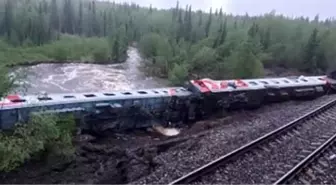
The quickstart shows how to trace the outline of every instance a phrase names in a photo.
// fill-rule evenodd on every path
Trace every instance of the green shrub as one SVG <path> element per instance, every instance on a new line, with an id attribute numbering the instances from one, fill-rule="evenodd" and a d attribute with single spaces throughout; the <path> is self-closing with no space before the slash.
<path id="1" fill-rule="evenodd" d="M 169 79 L 173 86 L 174 85 L 181 85 L 187 80 L 188 74 L 188 70 L 186 65 L 184 64 L 178 65 L 180 64 L 174 64 L 174 65 L 173 69 L 169 72 Z"/>
<path id="2" fill-rule="evenodd" d="M 67 49 L 61 46 L 59 46 L 55 48 L 53 54 L 51 55 L 51 59 L 52 58 L 59 61 L 63 61 L 67 60 L 69 54 L 68 53 Z"/>
<path id="3" fill-rule="evenodd" d="M 84 58 L 89 58 L 91 57 L 99 62 L 107 59 L 107 53 L 109 49 L 110 49 L 106 38 L 99 38 L 95 37 L 91 38 L 85 38 L 77 36 L 62 35 L 60 39 L 51 43 L 40 46 L 33 46 L 29 44 L 29 40 L 27 40 L 27 43 L 20 47 L 14 47 L 9 45 L 4 41 L 0 39 L 0 64 L 12 64 L 25 62 L 30 61 L 41 61 L 56 60 L 60 61 L 69 60 L 81 60 Z"/>
<path id="4" fill-rule="evenodd" d="M 99 49 L 95 49 L 93 52 L 93 59 L 97 62 L 103 62 L 108 60 L 108 54 L 107 50 L 102 48 L 97 48 Z"/>
<path id="5" fill-rule="evenodd" d="M 74 148 L 72 144 L 72 134 L 75 127 L 75 123 L 73 117 L 67 117 L 59 118 L 55 116 L 51 115 L 33 115 L 32 118 L 28 124 L 18 124 L 15 129 L 13 133 L 9 134 L 8 133 L 0 132 L 0 171 L 10 171 L 20 166 L 26 161 L 30 159 L 35 155 L 40 153 L 47 152 L 50 154 L 60 156 L 66 156 L 68 157 L 74 155 Z"/>

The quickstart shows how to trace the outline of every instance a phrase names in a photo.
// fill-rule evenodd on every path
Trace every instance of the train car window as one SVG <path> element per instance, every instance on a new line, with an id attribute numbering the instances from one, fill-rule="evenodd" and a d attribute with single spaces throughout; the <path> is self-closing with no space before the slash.
<path id="1" fill-rule="evenodd" d="M 16 103 L 22 103 L 27 101 L 24 99 L 13 99 L 15 100 L 10 100 L 11 102 Z"/>
<path id="2" fill-rule="evenodd" d="M 262 83 L 267 85 L 268 83 L 269 82 L 263 81 L 259 81 Z"/>
<path id="3" fill-rule="evenodd" d="M 308 80 L 304 79 L 299 79 L 304 82 L 308 82 Z"/>
<path id="4" fill-rule="evenodd" d="M 324 79 L 322 78 L 318 78 L 320 81 L 324 81 Z"/>
<path id="5" fill-rule="evenodd" d="M 154 90 L 153 92 L 156 94 L 160 93 L 159 92 Z"/>
<path id="6" fill-rule="evenodd" d="M 168 94 L 168 91 L 164 90 L 163 92 L 166 94 Z"/>
<path id="7" fill-rule="evenodd" d="M 121 94 L 127 95 L 131 95 L 133 93 L 128 92 L 125 92 Z"/>
<path id="8" fill-rule="evenodd" d="M 52 100 L 52 98 L 48 97 L 38 97 L 37 99 L 40 101 L 48 101 Z"/>
<path id="9" fill-rule="evenodd" d="M 96 95 L 92 94 L 84 94 L 85 97 L 91 98 L 92 97 L 96 97 Z"/>
<path id="10" fill-rule="evenodd" d="M 272 80 L 272 82 L 276 83 L 274 84 L 278 84 L 281 83 L 275 80 Z"/>
<path id="11" fill-rule="evenodd" d="M 115 96 L 115 94 L 111 93 L 102 93 L 106 96 Z"/>
<path id="12" fill-rule="evenodd" d="M 249 84 L 254 85 L 258 85 L 256 82 L 252 81 L 250 81 Z"/>
<path id="13" fill-rule="evenodd" d="M 288 83 L 290 82 L 286 80 L 282 80 L 286 83 Z"/>
<path id="14" fill-rule="evenodd" d="M 139 94 L 147 94 L 147 92 L 143 91 L 138 91 Z"/>
<path id="15" fill-rule="evenodd" d="M 75 98 L 75 96 L 69 95 L 65 95 L 67 96 L 64 96 L 62 97 L 67 99 L 70 98 Z"/>

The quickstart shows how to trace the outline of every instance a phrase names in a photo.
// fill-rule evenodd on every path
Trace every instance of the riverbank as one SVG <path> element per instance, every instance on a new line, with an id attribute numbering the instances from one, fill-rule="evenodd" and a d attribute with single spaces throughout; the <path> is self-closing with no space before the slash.
<path id="1" fill-rule="evenodd" d="M 90 61 L 72 60 L 61 60 L 63 61 L 57 60 L 49 60 L 37 61 L 39 60 L 33 61 L 25 61 L 9 64 L 7 64 L 4 66 L 12 68 L 13 67 L 26 67 L 41 64 L 75 64 L 73 63 L 82 64 L 93 64 L 102 65 L 113 64 L 117 64 L 125 62 L 127 59 L 127 55 L 123 56 L 125 57 L 118 59 L 120 60 L 116 60 L 110 61 L 112 60 L 98 61 Z"/>
<path id="2" fill-rule="evenodd" d="M 111 64 L 120 63 L 124 62 L 127 58 L 127 45 L 118 45 L 119 49 L 117 53 L 112 52 L 112 45 L 109 43 L 107 38 L 99 38 L 97 37 L 87 38 L 76 36 L 66 35 L 62 35 L 59 40 L 46 44 L 42 46 L 33 46 L 28 43 L 22 46 L 18 47 L 14 47 L 2 40 L 0 40 L 0 63 L 8 67 L 21 66 L 29 66 L 44 63 L 57 63 L 61 64 L 66 63 L 83 63 L 106 64 Z"/>

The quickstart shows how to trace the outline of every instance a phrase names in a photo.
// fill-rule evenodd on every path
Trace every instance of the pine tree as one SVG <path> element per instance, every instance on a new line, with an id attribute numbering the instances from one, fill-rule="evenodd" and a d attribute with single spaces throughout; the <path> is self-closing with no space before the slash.
<path id="1" fill-rule="evenodd" d="M 73 7 L 72 2 L 71 0 L 64 0 L 63 15 L 62 32 L 72 34 L 74 34 L 74 27 L 75 23 L 74 18 L 74 11 Z"/>
<path id="2" fill-rule="evenodd" d="M 4 17 L 2 23 L 2 28 L 3 32 L 7 38 L 8 39 L 12 38 L 11 37 L 11 33 L 13 28 L 14 30 L 13 17 L 13 7 L 12 0 L 7 0 L 5 3 L 5 10 Z"/>
<path id="3" fill-rule="evenodd" d="M 97 19 L 96 8 L 96 4 L 95 0 L 93 1 L 92 2 L 92 14 L 91 12 L 92 19 L 92 23 L 93 35 L 95 36 L 99 36 L 100 34 L 99 24 Z"/>
<path id="4" fill-rule="evenodd" d="M 83 15 L 83 2 L 81 1 L 80 0 L 78 12 L 77 23 L 76 30 L 77 34 L 82 35 L 84 31 L 83 18 L 84 18 Z"/>
<path id="5" fill-rule="evenodd" d="M 242 43 L 238 48 L 230 57 L 230 61 L 234 63 L 233 66 L 234 64 L 233 70 L 235 79 L 236 78 L 257 78 L 263 75 L 263 66 L 258 55 L 255 55 L 253 51 L 254 46 L 252 42 L 248 41 Z"/>
<path id="6" fill-rule="evenodd" d="M 56 0 L 52 0 L 51 4 L 51 8 L 50 21 L 49 23 L 51 28 L 57 31 L 61 30 L 60 29 L 60 21 L 59 17 L 58 6 Z"/>
<path id="7" fill-rule="evenodd" d="M 210 28 L 212 21 L 212 7 L 210 10 L 209 18 L 206 25 L 205 30 L 205 34 L 207 38 L 209 36 Z"/>
<path id="8" fill-rule="evenodd" d="M 305 47 L 304 60 L 304 70 L 308 72 L 315 72 L 315 71 L 317 67 L 317 52 L 320 42 L 318 39 L 318 30 L 315 28 L 312 33 Z"/>
<path id="9" fill-rule="evenodd" d="M 224 44 L 225 41 L 227 36 L 227 20 L 225 19 L 222 30 L 219 42 L 219 46 L 220 45 Z"/>
<path id="10" fill-rule="evenodd" d="M 269 27 L 268 27 L 265 33 L 261 38 L 261 43 L 263 47 L 264 50 L 267 50 L 269 47 L 271 40 L 271 31 Z"/>

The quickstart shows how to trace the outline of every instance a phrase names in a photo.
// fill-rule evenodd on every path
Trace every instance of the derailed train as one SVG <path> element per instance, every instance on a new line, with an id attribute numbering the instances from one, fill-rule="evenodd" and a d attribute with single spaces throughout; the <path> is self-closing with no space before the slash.
<path id="1" fill-rule="evenodd" d="M 334 92 L 336 83 L 333 77 L 334 73 L 327 76 L 306 76 L 279 78 L 245 79 L 229 80 L 217 80 L 208 79 L 192 80 L 184 87 L 175 87 L 117 92 L 81 93 L 53 94 L 44 94 L 22 96 L 18 95 L 10 95 L 0 100 L 0 129 L 4 130 L 13 128 L 15 123 L 28 121 L 32 113 L 55 113 L 60 114 L 69 113 L 74 114 L 80 128 L 99 134 L 107 130 L 119 130 L 149 127 L 156 123 L 163 125 L 181 123 L 192 123 L 200 119 L 204 119 L 219 110 L 227 109 L 246 108 L 256 108 L 264 104 L 272 102 L 284 101 L 292 99 L 306 99 L 315 98 L 330 93 Z"/>

